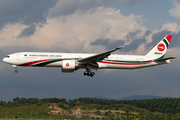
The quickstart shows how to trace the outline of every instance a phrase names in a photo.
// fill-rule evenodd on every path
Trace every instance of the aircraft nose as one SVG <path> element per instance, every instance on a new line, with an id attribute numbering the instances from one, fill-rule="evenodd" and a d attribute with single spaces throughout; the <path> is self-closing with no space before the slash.
<path id="1" fill-rule="evenodd" d="M 6 62 L 6 58 L 3 58 L 3 61 Z"/>
<path id="2" fill-rule="evenodd" d="M 12 60 L 11 61 L 11 56 L 9 55 L 5 57 L 4 56 L 3 60 L 5 63 L 10 64 L 11 64 Z"/>
<path id="3" fill-rule="evenodd" d="M 3 58 L 3 60 L 5 63 L 9 63 L 10 61 L 9 56 L 5 56 L 7 57 Z"/>

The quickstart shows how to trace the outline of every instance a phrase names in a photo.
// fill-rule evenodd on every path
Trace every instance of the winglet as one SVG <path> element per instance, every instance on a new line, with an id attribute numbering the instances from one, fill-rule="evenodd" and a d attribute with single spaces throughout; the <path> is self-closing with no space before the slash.
<path id="1" fill-rule="evenodd" d="M 118 47 L 114 49 L 107 51 L 110 53 L 115 51 L 119 49 L 122 49 L 124 47 Z"/>
<path id="2" fill-rule="evenodd" d="M 119 47 L 115 48 L 115 51 L 119 49 L 122 49 L 124 47 Z"/>

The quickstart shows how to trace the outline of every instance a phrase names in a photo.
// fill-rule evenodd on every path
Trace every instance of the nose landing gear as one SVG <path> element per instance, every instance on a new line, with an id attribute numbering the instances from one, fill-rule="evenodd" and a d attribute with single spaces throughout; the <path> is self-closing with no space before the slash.
<path id="1" fill-rule="evenodd" d="M 16 73 L 19 71 L 17 70 L 13 71 Z"/>
<path id="2" fill-rule="evenodd" d="M 14 72 L 17 73 L 18 72 L 17 67 L 16 65 L 13 65 L 11 66 L 15 68 Z"/>

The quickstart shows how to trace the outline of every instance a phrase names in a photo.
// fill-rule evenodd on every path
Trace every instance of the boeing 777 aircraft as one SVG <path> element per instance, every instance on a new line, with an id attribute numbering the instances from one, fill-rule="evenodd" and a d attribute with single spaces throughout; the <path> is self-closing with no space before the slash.
<path id="1" fill-rule="evenodd" d="M 90 76 L 92 77 L 96 74 L 90 70 L 93 69 L 136 69 L 155 66 L 164 64 L 171 63 L 172 59 L 176 59 L 173 57 L 164 58 L 164 56 L 166 52 L 172 37 L 172 35 L 166 35 L 150 52 L 143 56 L 137 55 L 124 55 L 110 54 L 113 52 L 117 50 L 122 48 L 123 47 L 119 47 L 99 54 L 91 54 L 71 53 L 57 53 L 37 52 L 24 52 L 14 53 L 6 56 L 3 60 L 5 62 L 11 65 L 15 68 L 15 73 L 18 73 L 17 66 L 23 66 L 42 67 L 62 67 L 62 72 L 74 72 L 75 70 L 82 69 L 87 69 L 84 73 L 85 76 Z"/>

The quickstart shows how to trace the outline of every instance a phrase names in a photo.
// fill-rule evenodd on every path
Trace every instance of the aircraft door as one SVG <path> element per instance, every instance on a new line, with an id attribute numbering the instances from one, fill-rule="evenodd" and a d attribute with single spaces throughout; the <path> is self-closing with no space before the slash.
<path id="1" fill-rule="evenodd" d="M 16 56 L 16 60 L 20 60 L 20 54 L 17 54 Z"/>

